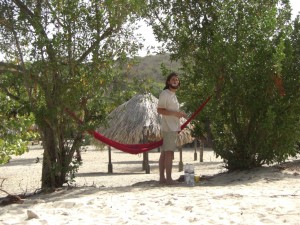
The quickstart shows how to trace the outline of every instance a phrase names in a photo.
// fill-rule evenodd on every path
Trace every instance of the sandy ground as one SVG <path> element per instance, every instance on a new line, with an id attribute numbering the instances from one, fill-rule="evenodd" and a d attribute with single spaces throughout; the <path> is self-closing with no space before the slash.
<path id="1" fill-rule="evenodd" d="M 158 159 L 160 153 L 153 149 L 149 154 L 151 174 L 146 174 L 142 169 L 142 155 L 132 155 L 116 150 L 112 150 L 113 174 L 108 174 L 108 150 L 97 150 L 92 146 L 88 146 L 82 153 L 83 163 L 78 172 L 74 189 L 62 189 L 50 194 L 39 194 L 25 199 L 23 204 L 13 204 L 0 208 L 0 224 L 146 224 L 277 224 L 300 224 L 300 161 L 292 158 L 289 163 L 278 166 L 266 167 L 245 171 L 227 173 L 220 158 L 216 158 L 213 152 L 209 149 L 204 150 L 204 162 L 199 162 L 199 151 L 197 161 L 194 161 L 194 149 L 183 149 L 183 162 L 195 165 L 195 173 L 203 178 L 193 188 L 182 183 L 173 186 L 159 185 L 158 180 Z M 41 171 L 42 165 L 41 161 L 43 151 L 40 145 L 30 147 L 29 152 L 21 156 L 14 157 L 9 164 L 0 166 L 0 173 L 1 189 L 13 194 L 31 193 L 40 187 Z M 177 151 L 174 161 L 173 178 L 177 178 L 184 173 L 178 171 L 179 155 Z M 0 197 L 6 197 L 7 193 L 1 192 Z"/>

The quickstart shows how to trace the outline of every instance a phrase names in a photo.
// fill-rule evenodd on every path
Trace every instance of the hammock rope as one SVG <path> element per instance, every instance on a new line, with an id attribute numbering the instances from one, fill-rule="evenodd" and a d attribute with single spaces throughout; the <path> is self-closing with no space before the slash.
<path id="1" fill-rule="evenodd" d="M 163 140 L 160 140 L 156 142 L 152 142 L 143 144 L 126 144 L 115 141 L 108 138 L 98 132 L 94 130 L 88 130 L 87 132 L 95 138 L 95 139 L 100 141 L 110 146 L 127 153 L 134 154 L 138 154 L 146 152 L 159 147 L 163 144 Z M 182 130 L 196 117 L 209 101 L 210 100 L 212 96 L 209 96 L 200 106 L 190 117 L 186 122 L 181 125 L 181 130 Z M 69 109 L 65 109 L 66 112 L 76 121 L 80 124 L 83 124 L 83 121 L 76 116 L 74 112 L 70 111 Z"/>

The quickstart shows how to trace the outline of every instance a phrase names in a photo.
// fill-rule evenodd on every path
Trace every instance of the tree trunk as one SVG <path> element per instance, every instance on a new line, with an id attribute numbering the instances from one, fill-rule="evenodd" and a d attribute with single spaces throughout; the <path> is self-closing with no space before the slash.
<path id="1" fill-rule="evenodd" d="M 69 173 L 74 175 L 80 163 L 79 161 L 77 165 L 70 167 L 73 157 L 75 152 L 79 152 L 82 144 L 83 135 L 79 130 L 75 136 L 72 146 L 71 148 L 66 144 L 67 140 L 65 136 L 65 131 L 62 126 L 50 126 L 48 122 L 44 122 L 43 126 L 41 126 L 41 133 L 44 150 L 43 162 L 42 175 L 42 183 L 41 187 L 43 190 L 52 191 L 58 188 L 63 186 L 63 184 L 67 182 L 67 177 L 66 177 Z M 60 129 L 53 129 L 53 127 L 60 127 Z"/>
<path id="2" fill-rule="evenodd" d="M 43 124 L 45 125 L 42 129 L 42 133 L 44 152 L 43 160 L 42 177 L 42 189 L 50 190 L 48 189 L 54 190 L 54 189 L 62 186 L 65 181 L 65 174 L 62 173 L 62 162 L 61 157 L 59 158 L 57 141 L 54 130 L 47 124 Z"/>

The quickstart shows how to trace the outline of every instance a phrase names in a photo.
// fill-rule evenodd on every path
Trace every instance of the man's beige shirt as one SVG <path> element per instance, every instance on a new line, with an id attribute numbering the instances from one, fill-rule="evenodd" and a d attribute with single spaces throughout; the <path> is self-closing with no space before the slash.
<path id="1" fill-rule="evenodd" d="M 163 108 L 171 111 L 178 112 L 179 110 L 179 103 L 177 99 L 176 94 L 168 89 L 164 90 L 160 93 L 158 104 L 158 108 Z M 180 131 L 180 121 L 178 117 L 169 115 L 161 115 L 161 131 L 167 131 L 165 132 L 172 131 Z"/>

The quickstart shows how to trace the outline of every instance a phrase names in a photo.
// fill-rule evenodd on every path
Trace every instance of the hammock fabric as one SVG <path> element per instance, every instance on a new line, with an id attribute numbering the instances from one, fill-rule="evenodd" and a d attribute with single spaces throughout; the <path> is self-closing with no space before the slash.
<path id="1" fill-rule="evenodd" d="M 88 133 L 94 137 L 96 139 L 108 145 L 127 153 L 134 154 L 138 154 L 149 151 L 156 148 L 160 147 L 163 143 L 163 140 L 162 140 L 155 142 L 148 143 L 142 144 L 124 144 L 110 139 L 97 132 L 94 130 L 89 130 Z M 194 119 L 197 114 L 201 111 L 211 98 L 213 96 L 209 96 L 191 116 L 185 123 L 181 125 L 181 130 L 182 130 L 186 127 L 188 123 L 190 123 L 192 119 Z M 75 119 L 78 123 L 82 124 L 84 122 L 78 118 L 74 113 L 67 109 L 66 108 L 66 112 Z"/>

